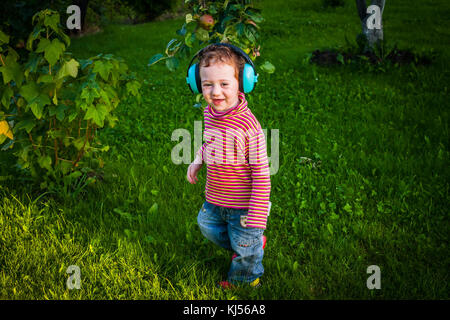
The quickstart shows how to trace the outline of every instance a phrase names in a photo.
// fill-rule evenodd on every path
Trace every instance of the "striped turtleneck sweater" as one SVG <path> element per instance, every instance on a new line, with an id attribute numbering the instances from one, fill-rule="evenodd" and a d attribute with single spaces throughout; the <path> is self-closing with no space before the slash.
<path id="1" fill-rule="evenodd" d="M 248 107 L 244 92 L 239 92 L 239 104 L 223 112 L 216 111 L 209 104 L 204 111 L 204 124 L 205 128 L 204 135 L 205 142 L 197 153 L 207 165 L 207 179 L 205 188 L 206 200 L 210 203 L 224 207 L 242 209 L 248 209 L 246 227 L 252 227 L 266 229 L 271 185 L 265 138 L 259 122 Z"/>

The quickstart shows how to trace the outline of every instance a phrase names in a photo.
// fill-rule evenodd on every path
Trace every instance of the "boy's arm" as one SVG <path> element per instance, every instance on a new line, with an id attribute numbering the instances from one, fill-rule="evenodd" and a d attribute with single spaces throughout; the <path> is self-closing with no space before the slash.
<path id="1" fill-rule="evenodd" d="M 198 152 L 194 160 L 189 166 L 187 172 L 187 179 L 191 184 L 195 184 L 198 181 L 197 174 L 202 167 L 203 167 L 203 163 L 202 158 L 200 153 Z"/>
<path id="2" fill-rule="evenodd" d="M 205 142 L 199 149 L 196 154 L 196 156 L 194 160 L 194 163 L 199 164 L 203 163 L 204 161 L 203 155 L 205 147 L 206 147 L 207 143 Z"/>
<path id="3" fill-rule="evenodd" d="M 264 135 L 261 129 L 260 130 L 249 136 L 248 146 L 249 164 L 251 172 L 252 184 L 252 192 L 249 204 L 247 223 L 247 227 L 252 227 L 265 229 L 267 224 L 267 219 L 270 208 L 270 192 L 271 188 L 270 177 L 270 173 L 267 155 L 266 144 Z"/>

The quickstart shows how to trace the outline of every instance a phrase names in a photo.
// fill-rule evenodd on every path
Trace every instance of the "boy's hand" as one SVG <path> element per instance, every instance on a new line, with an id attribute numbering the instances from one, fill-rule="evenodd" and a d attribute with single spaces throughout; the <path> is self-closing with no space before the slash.
<path id="1" fill-rule="evenodd" d="M 197 175 L 199 170 L 202 168 L 203 164 L 201 161 L 202 160 L 197 157 L 196 158 L 189 166 L 187 172 L 187 180 L 192 184 L 196 184 L 198 180 Z"/>

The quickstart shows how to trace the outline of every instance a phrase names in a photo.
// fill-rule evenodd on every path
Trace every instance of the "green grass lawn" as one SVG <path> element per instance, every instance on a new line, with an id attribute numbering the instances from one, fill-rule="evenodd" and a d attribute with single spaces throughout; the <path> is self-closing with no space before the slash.
<path id="1" fill-rule="evenodd" d="M 11 154 L 0 153 L 0 299 L 448 299 L 449 262 L 449 116 L 448 87 L 450 82 L 449 55 L 450 32 L 447 28 L 450 6 L 446 0 L 433 1 L 433 5 L 416 0 L 388 2 L 383 17 L 385 37 L 391 43 L 421 53 L 434 49 L 438 58 L 429 66 L 401 66 L 377 73 L 353 66 L 318 67 L 305 62 L 305 57 L 316 49 L 345 47 L 345 36 L 352 42 L 361 28 L 353 0 L 341 8 L 322 10 L 318 1 L 256 1 L 265 17 L 260 64 L 269 59 L 276 67 L 274 75 L 262 73 L 255 91 L 247 96 L 250 107 L 264 128 L 270 130 L 279 128 L 279 170 L 272 178 L 272 209 L 266 233 L 268 241 L 263 262 L 265 269 L 262 287 L 257 290 L 244 288 L 224 293 L 214 285 L 226 277 L 231 254 L 204 239 L 196 223 L 197 214 L 204 200 L 205 168 L 201 173 L 198 185 L 190 185 L 185 178 L 187 165 L 174 165 L 171 160 L 171 150 L 178 143 L 170 138 L 175 129 L 184 128 L 194 133 L 194 121 L 202 121 L 202 110 L 191 106 L 196 102 L 185 83 L 186 58 L 177 73 L 170 73 L 163 64 L 147 67 L 148 58 L 163 50 L 182 23 L 182 19 L 135 25 L 110 25 L 101 33 L 72 40 L 70 50 L 79 59 L 102 53 L 110 53 L 124 58 L 131 69 L 144 79 L 141 105 L 133 99 L 121 103 L 118 126 L 99 131 L 100 139 L 112 148 L 105 156 L 104 179 L 86 187 L 78 197 L 33 191 L 27 180 L 13 175 Z M 381 290 L 369 290 L 366 285 L 369 265 L 379 265 L 381 272 Z M 69 290 L 66 285 L 69 265 L 78 265 L 81 271 L 81 290 Z M 319 169 L 303 163 L 301 156 L 321 162 Z"/>

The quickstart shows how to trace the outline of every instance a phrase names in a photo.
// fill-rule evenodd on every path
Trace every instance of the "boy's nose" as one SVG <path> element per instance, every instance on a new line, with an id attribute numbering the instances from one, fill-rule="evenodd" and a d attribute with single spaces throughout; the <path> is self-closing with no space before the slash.
<path id="1" fill-rule="evenodd" d="M 213 96 L 217 96 L 220 95 L 220 87 L 218 86 L 213 86 L 212 93 Z"/>

